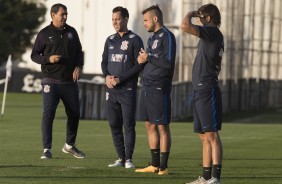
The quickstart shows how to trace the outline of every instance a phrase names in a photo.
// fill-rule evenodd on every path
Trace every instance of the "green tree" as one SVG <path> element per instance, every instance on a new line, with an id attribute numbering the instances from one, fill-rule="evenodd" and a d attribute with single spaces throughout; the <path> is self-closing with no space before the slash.
<path id="1" fill-rule="evenodd" d="M 0 66 L 6 63 L 9 54 L 12 54 L 13 59 L 20 60 L 22 55 L 26 50 L 27 48 L 32 46 L 31 41 L 32 37 L 37 33 L 38 28 L 44 20 L 45 12 L 46 14 L 46 9 L 45 5 L 41 3 L 37 3 L 31 0 L 0 0 Z"/>

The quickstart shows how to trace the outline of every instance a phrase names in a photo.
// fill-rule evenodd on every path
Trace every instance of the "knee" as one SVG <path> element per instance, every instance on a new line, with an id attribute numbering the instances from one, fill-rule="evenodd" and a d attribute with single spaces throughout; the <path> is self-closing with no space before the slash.
<path id="1" fill-rule="evenodd" d="M 212 143 L 217 142 L 221 141 L 220 140 L 219 136 L 217 132 L 209 132 L 206 137 L 207 137 L 207 141 L 211 142 Z"/>

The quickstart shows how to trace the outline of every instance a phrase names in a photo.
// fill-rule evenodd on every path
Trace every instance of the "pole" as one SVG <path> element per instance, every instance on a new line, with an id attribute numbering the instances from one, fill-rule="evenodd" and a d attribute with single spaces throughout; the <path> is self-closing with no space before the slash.
<path id="1" fill-rule="evenodd" d="M 5 116 L 4 115 L 5 102 L 6 98 L 7 89 L 8 83 L 8 77 L 10 76 L 6 75 L 5 84 L 3 98 L 1 112 L 1 117 Z"/>

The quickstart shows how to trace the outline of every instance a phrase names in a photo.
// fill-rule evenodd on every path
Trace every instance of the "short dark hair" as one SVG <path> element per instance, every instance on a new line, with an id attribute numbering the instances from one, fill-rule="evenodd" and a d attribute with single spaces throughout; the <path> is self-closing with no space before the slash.
<path id="1" fill-rule="evenodd" d="M 211 20 L 214 23 L 219 27 L 221 23 L 221 15 L 219 10 L 216 5 L 215 5 L 211 3 L 209 4 L 208 4 L 201 6 L 198 10 L 198 12 L 201 12 L 199 13 L 205 16 L 210 16 Z"/>
<path id="2" fill-rule="evenodd" d="M 129 13 L 127 9 L 120 6 L 116 7 L 112 10 L 112 13 L 121 12 L 121 16 L 124 18 L 127 18 L 125 17 L 129 18 Z"/>
<path id="3" fill-rule="evenodd" d="M 142 12 L 143 15 L 148 12 L 151 11 L 157 16 L 158 20 L 159 23 L 163 24 L 163 15 L 161 9 L 160 9 L 158 4 L 151 6 L 148 8 L 147 8 L 144 10 Z"/>
<path id="4" fill-rule="evenodd" d="M 58 12 L 60 7 L 64 9 L 65 10 L 67 10 L 67 7 L 65 5 L 59 3 L 55 4 L 51 7 L 50 13 L 52 17 L 52 13 L 58 14 L 56 13 Z"/>

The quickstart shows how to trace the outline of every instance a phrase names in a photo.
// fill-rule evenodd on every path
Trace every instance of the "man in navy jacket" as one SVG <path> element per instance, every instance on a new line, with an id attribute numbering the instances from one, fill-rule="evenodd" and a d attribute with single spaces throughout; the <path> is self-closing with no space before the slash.
<path id="1" fill-rule="evenodd" d="M 144 19 L 144 25 L 148 32 L 153 32 L 153 35 L 148 39 L 146 52 L 142 49 L 138 58 L 138 63 L 145 63 L 143 74 L 143 78 L 141 99 L 141 103 L 140 107 L 141 111 L 141 116 L 145 123 L 147 131 L 152 160 L 149 166 L 144 168 L 135 170 L 137 172 L 145 172 L 158 173 L 158 175 L 168 175 L 168 162 L 171 144 L 171 137 L 169 124 L 171 119 L 171 100 L 170 96 L 172 88 L 172 80 L 174 72 L 176 49 L 176 42 L 174 34 L 167 29 L 163 24 L 163 15 L 158 5 L 154 5 L 142 11 Z"/>
<path id="2" fill-rule="evenodd" d="M 133 168 L 135 167 L 132 161 L 132 158 L 135 144 L 136 134 L 135 128 L 136 122 L 135 118 L 136 110 L 137 86 L 138 77 L 139 73 L 142 69 L 142 64 L 138 64 L 137 59 L 140 49 L 143 48 L 143 43 L 140 37 L 136 34 L 129 30 L 128 31 L 127 25 L 129 17 L 128 9 L 119 6 L 113 9 L 112 14 L 112 23 L 116 33 L 108 37 L 105 43 L 102 61 L 101 65 L 103 73 L 106 78 L 106 112 L 112 134 L 114 145 L 119 158 L 113 164 L 109 164 L 108 167 L 118 167 Z M 123 134 L 123 127 L 125 132 Z"/>

